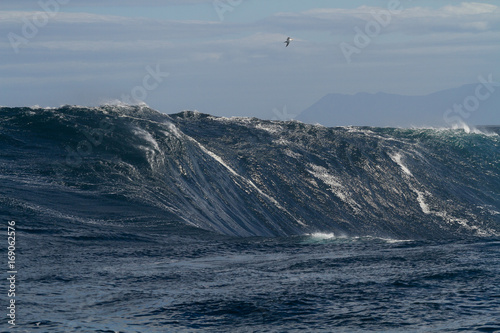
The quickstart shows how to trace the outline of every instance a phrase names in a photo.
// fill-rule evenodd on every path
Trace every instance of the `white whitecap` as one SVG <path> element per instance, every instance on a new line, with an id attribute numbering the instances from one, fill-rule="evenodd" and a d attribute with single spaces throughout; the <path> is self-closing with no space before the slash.
<path id="1" fill-rule="evenodd" d="M 335 237 L 334 233 L 327 233 L 317 232 L 315 233 L 309 234 L 310 237 L 321 240 L 332 239 L 336 238 Z"/>

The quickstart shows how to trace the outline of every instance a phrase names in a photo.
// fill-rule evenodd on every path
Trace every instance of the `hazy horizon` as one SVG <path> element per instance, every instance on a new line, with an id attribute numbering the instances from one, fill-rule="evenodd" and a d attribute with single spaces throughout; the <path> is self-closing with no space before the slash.
<path id="1" fill-rule="evenodd" d="M 259 1 L 196 0 L 182 1 L 143 1 L 139 7 L 131 1 L 109 1 L 49 0 L 31 3 L 7 0 L 0 7 L 0 28 L 4 37 L 0 45 L 3 62 L 0 66 L 2 74 L 0 106 L 26 106 L 35 105 L 57 107 L 64 104 L 93 106 L 120 101 L 133 104 L 143 101 L 152 108 L 168 113 L 190 110 L 221 116 L 252 116 L 270 120 L 278 113 L 285 117 L 299 114 L 327 94 L 383 93 L 416 96 L 420 96 L 469 84 L 480 84 L 479 77 L 497 79 L 500 29 L 500 7 L 493 1 L 469 2 L 447 1 L 335 1 L 318 0 L 306 2 L 297 0 Z M 289 35 L 294 39 L 287 48 L 283 43 Z M 462 103 L 468 96 L 464 96 L 455 102 Z"/>

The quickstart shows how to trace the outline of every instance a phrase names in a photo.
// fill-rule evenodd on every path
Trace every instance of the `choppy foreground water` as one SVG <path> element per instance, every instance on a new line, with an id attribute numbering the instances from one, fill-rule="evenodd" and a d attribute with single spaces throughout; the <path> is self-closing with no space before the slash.
<path id="1" fill-rule="evenodd" d="M 22 264 L 19 271 L 18 331 L 63 332 L 302 332 L 306 331 L 343 332 L 451 332 L 462 331 L 493 332 L 500 331 L 499 311 L 500 307 L 500 239 L 450 241 L 398 241 L 374 238 L 335 238 L 327 234 L 278 238 L 229 238 L 187 230 L 183 236 L 168 236 L 170 229 L 130 230 L 90 227 L 76 235 L 61 237 L 25 230 L 19 237 L 22 250 L 19 260 Z"/>

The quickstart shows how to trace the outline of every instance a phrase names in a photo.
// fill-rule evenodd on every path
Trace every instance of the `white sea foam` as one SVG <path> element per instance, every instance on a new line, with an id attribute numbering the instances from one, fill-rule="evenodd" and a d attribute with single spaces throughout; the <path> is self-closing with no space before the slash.
<path id="1" fill-rule="evenodd" d="M 140 137 L 150 144 L 156 151 L 161 151 L 157 142 L 152 136 L 150 133 L 144 130 L 139 128 L 136 128 L 132 130 L 134 134 Z"/>
<path id="2" fill-rule="evenodd" d="M 410 170 L 402 163 L 401 158 L 402 160 L 402 155 L 399 153 L 397 153 L 393 155 L 389 155 L 394 162 L 398 164 L 404 173 L 410 176 L 413 176 Z"/>
<path id="3" fill-rule="evenodd" d="M 417 200 L 420 206 L 423 213 L 426 214 L 430 214 L 431 212 L 431 210 L 429 208 L 429 207 L 425 201 L 425 198 L 424 193 L 413 188 L 412 189 L 417 195 Z"/>
<path id="4" fill-rule="evenodd" d="M 329 173 L 327 169 L 321 166 L 315 165 L 310 163 L 309 166 L 313 170 L 306 170 L 315 177 L 319 179 L 329 186 L 330 191 L 334 194 L 340 199 L 349 205 L 356 213 L 360 213 L 360 205 L 356 201 L 351 198 L 351 194 L 349 192 L 341 182 L 339 178 Z"/>
<path id="5" fill-rule="evenodd" d="M 413 242 L 413 240 L 407 239 L 399 239 L 383 238 L 379 238 L 382 240 L 390 244 L 399 243 L 409 242 Z"/>
<path id="6" fill-rule="evenodd" d="M 266 131 L 267 132 L 273 134 L 277 134 L 282 132 L 282 128 L 278 125 L 274 124 L 258 123 L 255 127 L 255 128 Z"/>
<path id="7" fill-rule="evenodd" d="M 455 123 L 450 127 L 444 127 L 422 126 L 412 126 L 411 129 L 418 130 L 432 130 L 437 132 L 462 131 L 468 134 L 476 134 L 488 136 L 498 136 L 496 132 L 489 131 L 485 128 L 481 129 L 463 122 L 459 123 Z"/>
<path id="8" fill-rule="evenodd" d="M 133 103 L 128 103 L 124 101 L 117 99 L 104 99 L 106 100 L 102 100 L 99 104 L 101 105 L 108 106 L 112 106 L 125 107 L 134 106 L 149 107 L 149 105 L 143 101 L 137 101 Z"/>
<path id="9" fill-rule="evenodd" d="M 180 138 L 182 137 L 182 134 L 180 130 L 172 123 L 166 123 L 170 131 L 175 137 Z M 165 134 L 168 132 L 164 132 Z"/>
<path id="10" fill-rule="evenodd" d="M 332 239 L 336 238 L 334 234 L 335 233 L 327 233 L 317 232 L 315 233 L 309 234 L 310 237 L 321 240 Z"/>
<path id="11" fill-rule="evenodd" d="M 302 158 L 302 155 L 298 153 L 296 153 L 291 150 L 287 148 L 287 149 L 284 150 L 284 153 L 288 156 L 293 158 L 298 159 Z"/>
<path id="12" fill-rule="evenodd" d="M 291 142 L 283 138 L 279 138 L 278 140 L 273 140 L 273 144 L 284 146 L 291 146 L 292 144 Z"/>

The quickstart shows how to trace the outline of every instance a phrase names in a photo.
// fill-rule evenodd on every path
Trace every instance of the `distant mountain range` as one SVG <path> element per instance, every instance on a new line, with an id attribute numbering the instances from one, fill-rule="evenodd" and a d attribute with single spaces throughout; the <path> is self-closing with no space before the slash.
<path id="1" fill-rule="evenodd" d="M 382 93 L 371 94 L 367 93 L 358 93 L 354 95 L 337 94 L 333 93 L 325 96 L 301 113 L 296 119 L 308 123 L 318 123 L 328 127 L 353 125 L 357 126 L 408 127 L 421 127 L 425 126 L 438 127 L 450 127 L 464 123 L 471 125 L 500 125 L 500 87 L 497 83 L 491 84 L 484 84 L 479 83 L 465 85 L 458 88 L 449 89 L 422 96 L 410 96 Z"/>

